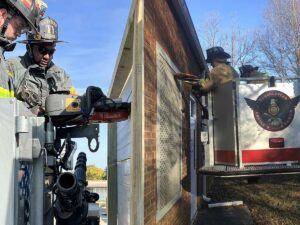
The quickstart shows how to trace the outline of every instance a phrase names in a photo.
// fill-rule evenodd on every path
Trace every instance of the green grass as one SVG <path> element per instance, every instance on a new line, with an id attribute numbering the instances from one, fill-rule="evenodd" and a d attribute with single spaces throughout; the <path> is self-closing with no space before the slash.
<path id="1" fill-rule="evenodd" d="M 300 175 L 282 175 L 276 176 L 261 177 L 257 184 L 248 184 L 246 179 L 237 179 L 215 178 L 211 183 L 208 194 L 214 201 L 231 201 L 242 200 L 248 207 L 251 213 L 255 225 L 300 225 Z"/>

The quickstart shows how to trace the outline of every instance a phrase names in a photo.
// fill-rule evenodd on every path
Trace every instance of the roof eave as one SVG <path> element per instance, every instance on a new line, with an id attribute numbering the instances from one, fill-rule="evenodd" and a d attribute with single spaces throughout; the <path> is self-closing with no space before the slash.
<path id="1" fill-rule="evenodd" d="M 194 26 L 187 6 L 185 0 L 169 0 L 169 3 L 173 6 L 175 11 L 175 15 L 181 24 L 182 28 L 183 28 L 186 35 L 186 37 L 196 58 L 201 65 L 204 71 L 208 71 L 208 69 L 202 49 L 200 44 L 196 30 Z"/>

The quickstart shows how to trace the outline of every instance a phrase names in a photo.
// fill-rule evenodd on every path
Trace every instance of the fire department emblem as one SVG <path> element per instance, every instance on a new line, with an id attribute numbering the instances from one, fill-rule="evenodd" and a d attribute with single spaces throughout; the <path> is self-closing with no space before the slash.
<path id="1" fill-rule="evenodd" d="M 295 112 L 295 108 L 299 102 L 300 98 L 300 95 L 295 97 L 291 99 L 284 93 L 279 91 L 273 90 L 275 91 L 269 91 L 265 92 L 258 97 L 256 101 L 248 98 L 244 98 L 247 104 L 253 111 L 256 122 L 260 125 L 263 129 L 271 131 L 279 131 L 285 129 L 292 121 L 294 117 Z"/>

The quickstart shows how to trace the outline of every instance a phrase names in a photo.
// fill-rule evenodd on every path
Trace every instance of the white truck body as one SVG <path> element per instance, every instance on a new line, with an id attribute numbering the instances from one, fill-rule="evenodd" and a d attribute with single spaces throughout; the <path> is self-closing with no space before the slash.
<path id="1" fill-rule="evenodd" d="M 14 98 L 0 98 L 0 132 L 1 136 L 0 143 L 1 148 L 0 179 L 0 191 L 1 195 L 0 202 L 0 224 L 11 225 L 22 225 L 26 224 L 35 225 L 51 225 L 53 220 L 48 223 L 44 223 L 44 219 L 47 218 L 47 211 L 42 210 L 48 208 L 44 204 L 45 195 L 44 182 L 44 156 L 41 151 L 44 144 L 44 117 L 37 117 L 25 108 L 24 104 L 18 101 Z"/>
<path id="2" fill-rule="evenodd" d="M 232 81 L 225 83 L 212 92 L 208 106 L 211 113 L 208 121 L 210 141 L 207 143 L 205 153 L 205 166 L 202 171 L 216 170 L 223 171 L 229 168 L 231 173 L 242 171 L 251 173 L 257 169 L 264 174 L 264 168 L 270 173 L 274 169 L 273 173 L 278 172 L 280 166 L 280 172 L 291 171 L 291 168 L 299 171 L 300 151 L 300 116 L 300 104 L 298 104 L 300 99 L 300 78 L 294 78 L 287 79 L 279 78 L 275 79 L 275 84 L 270 86 L 269 80 L 252 79 L 248 79 Z"/>

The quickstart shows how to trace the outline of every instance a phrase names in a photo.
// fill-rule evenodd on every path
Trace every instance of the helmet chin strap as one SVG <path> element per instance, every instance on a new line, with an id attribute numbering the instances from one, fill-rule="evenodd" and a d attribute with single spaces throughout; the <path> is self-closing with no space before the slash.
<path id="1" fill-rule="evenodd" d="M 27 43 L 29 44 L 26 44 L 26 48 L 28 53 L 31 58 L 35 61 L 33 55 L 33 47 L 31 43 Z"/>
<path id="2" fill-rule="evenodd" d="M 34 63 L 39 64 L 35 59 L 33 55 L 33 44 L 29 43 L 26 45 L 26 48 L 29 56 L 33 61 Z"/>

